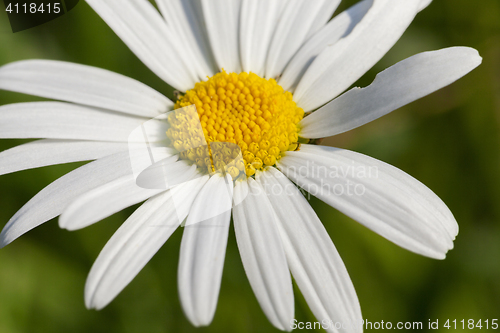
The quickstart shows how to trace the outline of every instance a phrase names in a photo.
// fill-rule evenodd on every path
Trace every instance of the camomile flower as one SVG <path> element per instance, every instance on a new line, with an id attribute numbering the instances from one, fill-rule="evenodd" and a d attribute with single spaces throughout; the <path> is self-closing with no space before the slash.
<path id="1" fill-rule="evenodd" d="M 431 2 L 427 0 L 364 0 L 330 20 L 341 0 L 156 0 L 158 10 L 147 0 L 86 0 L 147 67 L 180 93 L 175 102 L 137 81 L 106 70 L 58 61 L 34 60 L 16 62 L 0 67 L 0 88 L 62 101 L 12 104 L 0 107 L 0 138 L 42 138 L 0 153 L 0 174 L 68 162 L 94 160 L 60 178 L 41 191 L 14 215 L 0 234 L 1 247 L 35 227 L 58 216 L 60 227 L 72 230 L 83 228 L 134 204 L 146 201 L 126 220 L 105 246 L 92 268 L 85 287 L 85 301 L 88 308 L 102 309 L 132 280 L 179 226 L 184 225 L 178 272 L 179 295 L 185 314 L 196 327 L 210 324 L 217 305 L 231 215 L 244 268 L 257 299 L 270 322 L 279 329 L 290 330 L 294 316 L 293 277 L 317 319 L 335 322 L 328 331 L 362 332 L 362 316 L 356 293 L 343 263 L 325 229 L 301 191 L 308 192 L 401 247 L 430 258 L 443 259 L 459 230 L 450 209 L 428 188 L 399 169 L 369 157 L 351 151 L 316 145 L 318 139 L 342 133 L 367 123 L 456 81 L 482 63 L 477 51 L 464 47 L 454 47 L 415 55 L 381 72 L 369 87 L 346 90 L 381 59 L 398 40 L 420 10 Z"/>

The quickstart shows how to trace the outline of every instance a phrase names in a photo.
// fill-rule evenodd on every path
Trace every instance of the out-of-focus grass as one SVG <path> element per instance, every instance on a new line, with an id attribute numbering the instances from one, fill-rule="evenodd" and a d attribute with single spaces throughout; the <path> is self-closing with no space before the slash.
<path id="1" fill-rule="evenodd" d="M 435 191 L 450 206 L 462 229 L 445 262 L 424 258 L 401 249 L 315 199 L 310 200 L 328 230 L 346 264 L 357 291 L 365 318 L 371 321 L 419 321 L 455 319 L 493 319 L 500 317 L 500 164 L 499 155 L 500 75 L 500 1 L 438 0 L 422 12 L 395 47 L 357 85 L 364 86 L 370 83 L 378 72 L 399 61 L 418 52 L 458 45 L 477 48 L 485 60 L 479 68 L 455 84 L 407 106 L 366 126 L 327 140 L 327 144 L 358 151 L 392 164 L 411 174 Z M 181 229 L 176 233 L 138 276 L 111 305 L 99 312 L 86 310 L 83 301 L 84 282 L 92 263 L 107 240 L 132 211 L 133 207 L 84 230 L 73 232 L 59 230 L 56 219 L 42 225 L 0 251 L 0 332 L 274 332 L 260 309 L 246 279 L 239 257 L 233 232 L 230 236 L 219 304 L 213 324 L 209 328 L 194 329 L 184 317 L 177 296 L 176 275 Z M 105 68 L 138 79 L 172 98 L 172 90 L 142 64 L 83 1 L 71 12 L 56 20 L 39 27 L 15 34 L 11 33 L 5 14 L 0 13 L 0 65 L 16 60 L 36 58 L 65 60 Z M 0 177 L 0 225 L 4 224 L 32 196 L 49 183 L 80 164 L 73 164 L 31 170 Z M 298 290 L 296 294 L 296 316 L 299 321 L 314 321 L 313 317 Z M 0 91 L 0 104 L 38 100 L 34 97 Z M 1 140 L 0 151 L 15 146 L 21 140 Z M 356 1 L 344 1 L 341 8 L 346 8 Z"/>

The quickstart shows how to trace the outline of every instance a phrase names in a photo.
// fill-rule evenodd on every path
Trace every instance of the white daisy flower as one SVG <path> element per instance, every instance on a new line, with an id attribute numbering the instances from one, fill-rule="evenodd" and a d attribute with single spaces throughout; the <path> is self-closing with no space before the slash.
<path id="1" fill-rule="evenodd" d="M 19 210 L 3 229 L 0 240 L 3 247 L 26 232 L 60 215 L 59 226 L 72 230 L 86 227 L 127 207 L 147 200 L 124 222 L 99 255 L 89 275 L 85 290 L 85 303 L 90 308 L 102 309 L 135 277 L 181 223 L 185 222 L 178 273 L 179 293 L 185 314 L 196 327 L 210 324 L 216 310 L 231 214 L 243 265 L 257 299 L 273 326 L 288 331 L 295 312 L 291 273 L 317 319 L 342 323 L 341 327 L 329 327 L 329 331 L 362 332 L 362 316 L 356 293 L 343 263 L 323 225 L 297 186 L 307 191 L 401 247 L 431 258 L 444 259 L 458 232 L 458 225 L 446 205 L 428 188 L 399 169 L 369 157 L 346 150 L 314 145 L 315 139 L 336 135 L 367 123 L 456 81 L 482 63 L 477 51 L 464 47 L 454 47 L 415 55 L 381 72 L 369 87 L 346 90 L 381 59 L 430 0 L 364 0 L 328 21 L 341 0 L 156 0 L 160 12 L 147 0 L 86 0 L 128 46 L 157 75 L 181 93 L 176 103 L 140 82 L 106 70 L 58 61 L 33 60 L 17 62 L 0 67 L 0 88 L 62 101 L 12 104 L 0 107 L 0 138 L 43 138 L 0 153 L 0 174 L 61 163 L 94 160 L 50 184 Z M 133 135 L 147 128 L 148 154 L 136 153 L 145 141 Z M 152 179 L 167 169 L 168 186 L 147 183 Z"/>

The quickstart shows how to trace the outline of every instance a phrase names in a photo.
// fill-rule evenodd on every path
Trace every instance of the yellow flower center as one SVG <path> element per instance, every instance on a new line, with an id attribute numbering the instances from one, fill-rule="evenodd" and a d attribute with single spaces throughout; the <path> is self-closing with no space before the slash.
<path id="1" fill-rule="evenodd" d="M 273 79 L 264 79 L 253 73 L 227 73 L 223 71 L 203 82 L 199 82 L 176 102 L 174 112 L 170 113 L 168 121 L 171 126 L 167 132 L 168 137 L 183 159 L 196 163 L 202 169 L 212 171 L 223 168 L 235 179 L 240 175 L 253 176 L 257 170 L 261 170 L 266 166 L 274 166 L 286 151 L 296 150 L 298 145 L 298 124 L 304 115 L 304 110 L 297 106 L 291 93 L 286 91 Z M 242 158 L 236 159 L 240 152 Z"/>

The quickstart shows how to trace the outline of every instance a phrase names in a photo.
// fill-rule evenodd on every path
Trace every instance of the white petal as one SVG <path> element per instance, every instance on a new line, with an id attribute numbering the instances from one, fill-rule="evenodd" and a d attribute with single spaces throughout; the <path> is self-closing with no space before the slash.
<path id="1" fill-rule="evenodd" d="M 0 175 L 6 174 L 18 171 L 36 168 L 45 166 L 98 159 L 109 155 L 128 150 L 128 143 L 89 141 L 55 140 L 47 139 L 45 140 L 39 140 L 14 147 L 0 153 Z"/>
<path id="2" fill-rule="evenodd" d="M 179 156 L 173 156 L 167 159 L 163 159 L 147 167 L 141 172 L 140 172 L 136 178 L 136 184 L 141 187 L 147 189 L 160 189 L 167 190 L 179 184 L 190 180 L 200 175 L 195 164 L 189 165 L 186 161 L 182 160 L 176 162 Z"/>
<path id="3" fill-rule="evenodd" d="M 207 176 L 181 185 L 171 190 L 158 195 L 150 199 L 132 214 L 117 231 L 108 242 L 99 255 L 88 276 L 85 288 L 85 303 L 88 308 L 101 309 L 111 302 L 128 284 L 134 278 L 172 234 L 187 215 L 194 199 L 203 185 L 207 180 Z M 173 204 L 172 196 L 182 197 L 183 206 L 177 206 Z"/>
<path id="4" fill-rule="evenodd" d="M 421 53 L 404 60 L 380 73 L 371 85 L 363 89 L 355 88 L 329 103 L 301 121 L 302 128 L 300 136 L 307 138 L 318 138 L 330 136 L 345 132 L 374 120 L 390 112 L 446 86 L 452 83 L 468 73 L 479 65 L 482 60 L 477 51 L 473 49 L 464 47 L 453 47 L 437 51 Z"/>
<path id="5" fill-rule="evenodd" d="M 336 97 L 354 83 L 384 56 L 389 49 L 396 43 L 417 14 L 420 0 L 377 0 L 365 16 L 349 35 L 340 41 L 324 50 L 314 61 L 302 78 L 294 94 L 295 101 L 306 111 L 310 111 L 326 103 Z"/>
<path id="6" fill-rule="evenodd" d="M 147 119 L 134 116 L 125 115 L 113 112 L 61 102 L 32 102 L 30 103 L 20 103 L 0 106 L 0 138 L 42 138 L 59 139 L 82 140 L 127 142 L 130 133 Z M 166 125 L 156 121 L 156 139 L 160 140 L 165 137 Z"/>
<path id="7" fill-rule="evenodd" d="M 344 323 L 346 325 L 359 325 L 349 330 L 338 330 L 346 332 L 362 332 L 362 317 L 359 302 L 353 285 L 346 269 L 333 243 L 323 225 L 307 201 L 293 183 L 277 170 L 272 167 L 259 174 L 258 180 L 266 192 L 278 217 L 278 224 L 289 267 L 310 308 L 320 322 Z M 330 332 L 338 332 L 332 328 Z"/>
<path id="8" fill-rule="evenodd" d="M 294 0 L 290 0 L 285 7 L 275 32 L 269 51 L 266 67 L 266 78 L 274 78 L 281 74 L 287 64 L 296 52 L 302 45 L 311 30 L 315 24 L 315 21 L 321 10 L 323 10 L 327 1 L 336 6 L 341 2 L 338 0 L 320 0 L 314 1 Z"/>
<path id="9" fill-rule="evenodd" d="M 236 183 L 234 198 L 236 202 L 241 202 L 241 197 L 246 195 L 242 203 L 233 207 L 233 218 L 237 242 L 244 268 L 252 288 L 262 309 L 272 324 L 282 330 L 290 330 L 290 322 L 294 316 L 294 305 L 293 292 L 290 275 L 282 243 L 276 221 L 276 216 L 269 200 L 260 185 L 250 177 L 247 182 Z"/>
<path id="10" fill-rule="evenodd" d="M 188 218 L 185 225 L 188 226 L 193 225 L 213 218 L 232 210 L 233 188 L 232 178 L 228 175 L 224 177 L 218 174 L 214 174 L 205 186 L 198 197 Z"/>
<path id="11" fill-rule="evenodd" d="M 129 153 L 125 152 L 109 156 L 87 164 L 63 176 L 46 187 L 35 196 L 14 215 L 3 229 L 0 235 L 0 247 L 3 247 L 30 230 L 55 217 L 61 214 L 68 205 L 76 198 L 82 194 L 104 184 L 112 181 L 120 177 L 131 173 L 129 158 Z"/>
<path id="12" fill-rule="evenodd" d="M 306 40 L 308 39 L 325 25 L 332 17 L 335 11 L 340 4 L 341 0 L 330 0 L 328 1 L 324 1 L 322 6 L 318 12 L 315 19 L 314 19 L 311 27 L 306 38 Z"/>
<path id="13" fill-rule="evenodd" d="M 253 72 L 260 76 L 264 76 L 265 70 L 265 63 L 270 45 L 273 36 L 281 14 L 284 2 L 283 0 L 276 0 L 272 1 L 266 0 L 243 0 L 242 3 L 240 29 L 240 48 L 243 71 L 248 72 Z"/>
<path id="14" fill-rule="evenodd" d="M 170 100 L 156 91 L 140 82 L 119 74 L 99 68 L 59 61 L 39 60 L 26 60 L 13 63 L 0 67 L 0 89 L 14 91 L 54 99 L 102 108 L 147 117 L 154 117 L 166 111 L 174 105 Z"/>
<path id="15" fill-rule="evenodd" d="M 373 4 L 373 0 L 365 0 L 360 2 L 333 18 L 328 24 L 306 41 L 299 51 L 295 55 L 285 69 L 278 83 L 287 91 L 294 91 L 306 71 L 318 55 L 327 47 L 333 45 L 341 39 L 350 34 L 356 25 L 364 16 Z"/>
<path id="16" fill-rule="evenodd" d="M 215 174 L 205 185 L 198 195 L 194 202 L 186 222 L 181 244 L 178 274 L 178 284 L 180 299 L 185 313 L 194 326 L 207 326 L 212 322 L 215 312 L 219 295 L 230 222 L 233 188 L 232 179 L 228 175 L 224 178 Z"/>
<path id="17" fill-rule="evenodd" d="M 452 214 L 444 203 L 427 187 L 401 170 L 382 162 L 364 155 L 345 150 L 321 146 L 302 145 L 300 151 L 287 153 L 280 161 L 278 167 L 285 175 L 310 193 L 357 221 L 398 245 L 416 253 L 442 260 L 448 251 L 453 248 L 453 241 L 458 232 L 458 226 Z"/>
<path id="18" fill-rule="evenodd" d="M 205 80 L 207 76 L 212 77 L 215 73 L 215 63 L 208 41 L 208 37 L 201 12 L 201 5 L 198 0 L 156 0 L 158 6 L 168 25 L 178 38 L 177 43 L 183 43 L 187 55 L 191 56 L 200 80 Z"/>
<path id="19" fill-rule="evenodd" d="M 188 55 L 188 51 L 183 49 L 182 44 L 177 43 L 174 35 L 158 12 L 148 0 L 123 0 L 117 1 L 95 0 L 87 0 L 88 3 L 134 53 L 137 57 L 157 75 L 174 88 L 184 91 L 191 89 L 198 80 L 194 69 L 183 61 Z"/>
<path id="20" fill-rule="evenodd" d="M 202 3 L 204 16 L 210 41 L 215 58 L 218 65 L 219 69 L 224 69 L 228 72 L 241 72 L 241 67 L 239 49 L 239 28 L 241 0 L 201 0 Z"/>
<path id="21" fill-rule="evenodd" d="M 143 187 L 138 178 L 132 173 L 105 184 L 83 194 L 71 202 L 61 215 L 59 219 L 59 227 L 74 230 L 84 228 L 122 210 L 145 200 L 165 190 L 167 188 L 159 187 Z M 174 184 L 174 175 L 170 175 L 171 184 L 170 188 L 183 182 L 187 182 L 199 176 L 194 165 L 189 166 L 183 161 L 176 162 L 179 156 L 166 157 L 169 155 L 169 150 L 165 148 L 155 148 L 155 157 L 164 160 L 168 160 L 173 164 L 178 164 L 183 166 L 179 181 Z M 146 154 L 140 150 L 130 152 L 130 162 L 134 162 L 135 166 L 141 169 L 147 169 L 151 161 L 148 154 Z"/>
<path id="22" fill-rule="evenodd" d="M 133 175 L 127 175 L 105 184 L 83 194 L 77 198 L 64 210 L 59 219 L 59 227 L 71 230 L 77 230 L 88 226 L 114 214 L 126 208 L 141 202 L 163 191 L 163 190 L 146 189 L 138 186 Z"/>
<path id="23" fill-rule="evenodd" d="M 432 0 L 421 0 L 420 4 L 419 5 L 419 11 L 421 11 L 425 9 L 425 8 L 431 4 Z"/>

